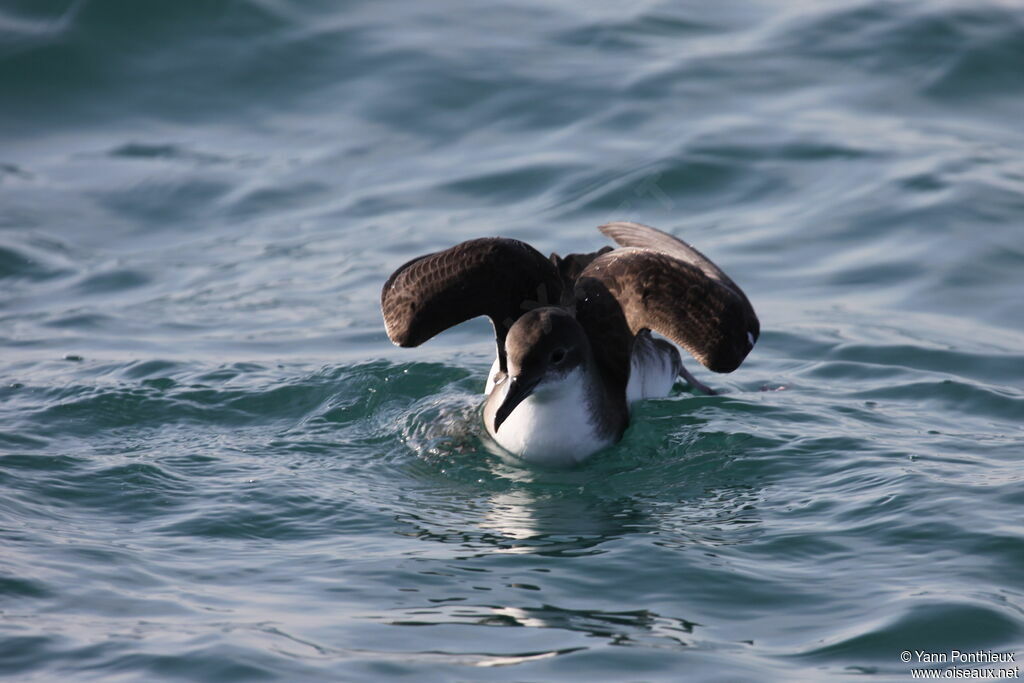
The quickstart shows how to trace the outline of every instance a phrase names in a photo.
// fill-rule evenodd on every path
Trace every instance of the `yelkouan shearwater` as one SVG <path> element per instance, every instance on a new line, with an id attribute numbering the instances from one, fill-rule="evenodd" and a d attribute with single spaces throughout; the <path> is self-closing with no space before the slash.
<path id="1" fill-rule="evenodd" d="M 529 462 L 576 463 L 620 439 L 629 422 L 629 405 L 636 400 L 667 395 L 679 375 L 704 392 L 713 393 L 684 369 L 677 348 L 665 340 L 652 337 L 651 330 L 680 345 L 712 372 L 731 372 L 740 365 L 759 338 L 759 321 L 746 295 L 724 272 L 692 246 L 667 233 L 638 223 L 613 222 L 598 229 L 620 246 L 591 253 L 546 257 L 525 242 L 497 237 L 475 239 L 411 260 L 396 270 L 383 286 L 381 306 L 388 337 L 398 346 L 415 347 L 456 324 L 481 315 L 489 316 L 496 334 L 497 356 L 487 381 L 484 420 L 487 431 L 502 448 Z"/>

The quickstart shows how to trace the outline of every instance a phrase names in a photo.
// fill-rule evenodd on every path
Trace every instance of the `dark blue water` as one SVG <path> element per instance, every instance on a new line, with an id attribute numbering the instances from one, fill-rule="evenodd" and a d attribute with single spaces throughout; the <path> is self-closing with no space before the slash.
<path id="1" fill-rule="evenodd" d="M 1023 652 L 1024 620 L 1024 8 L 1013 2 L 466 3 L 233 1 L 142 3 L 125 0 L 5 0 L 0 12 L 0 674 L 19 680 L 749 680 L 910 679 L 901 650 Z M 503 461 L 484 448 L 478 409 L 493 347 L 489 324 L 475 320 L 411 351 L 390 346 L 376 306 L 384 278 L 408 258 L 473 237 L 496 234 L 527 240 L 543 251 L 590 251 L 606 243 L 594 227 L 611 219 L 641 220 L 688 239 L 722 266 L 750 295 L 764 330 L 756 350 L 734 375 L 698 374 L 721 395 L 694 395 L 681 383 L 671 397 L 638 405 L 625 440 L 577 469 L 548 471 Z"/>

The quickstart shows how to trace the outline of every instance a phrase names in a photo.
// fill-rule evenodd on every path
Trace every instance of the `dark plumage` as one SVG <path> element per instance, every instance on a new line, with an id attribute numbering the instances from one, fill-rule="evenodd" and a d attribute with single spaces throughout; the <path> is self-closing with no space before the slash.
<path id="1" fill-rule="evenodd" d="M 502 383 L 510 376 L 508 334 L 525 313 L 532 312 L 525 323 L 542 329 L 518 329 L 516 353 L 525 358 L 535 356 L 532 344 L 545 351 L 536 357 L 546 360 L 549 348 L 581 348 L 579 366 L 588 383 L 597 433 L 614 432 L 616 440 L 628 422 L 627 390 L 632 366 L 650 356 L 668 360 L 664 366 L 685 373 L 672 346 L 649 338 L 649 330 L 656 331 L 690 352 L 699 361 L 714 372 L 731 372 L 740 365 L 759 337 L 759 322 L 747 297 L 731 278 L 693 247 L 666 233 L 644 225 L 620 222 L 599 228 L 621 247 L 546 259 L 532 247 L 517 240 L 497 237 L 469 240 L 448 249 L 414 259 L 396 270 L 383 287 L 381 305 L 388 337 L 399 346 L 417 346 L 447 328 L 479 315 L 487 315 L 494 325 L 497 347 L 497 368 L 492 380 L 503 397 L 488 402 L 490 416 L 501 417 L 487 427 L 501 443 L 500 424 L 520 402 L 530 398 L 525 381 Z M 539 383 L 569 378 L 561 361 L 546 361 L 530 372 L 530 390 Z M 516 387 L 516 400 L 503 400 L 510 387 Z M 538 311 L 549 307 L 559 310 L 557 316 Z M 552 320 L 565 330 L 551 331 Z"/>

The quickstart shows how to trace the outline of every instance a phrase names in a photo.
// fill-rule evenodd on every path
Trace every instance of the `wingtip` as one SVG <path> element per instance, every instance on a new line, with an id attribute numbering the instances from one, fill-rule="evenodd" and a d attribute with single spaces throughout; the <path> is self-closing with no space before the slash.
<path id="1" fill-rule="evenodd" d="M 402 348 L 412 348 L 418 345 L 417 341 L 413 338 L 410 329 L 397 330 L 385 320 L 385 331 L 390 341 L 396 346 Z"/>
<path id="2" fill-rule="evenodd" d="M 633 229 L 652 230 L 664 234 L 664 231 L 646 224 L 634 221 L 612 221 L 597 227 L 601 231 L 626 228 Z"/>
<path id="3" fill-rule="evenodd" d="M 614 221 L 600 225 L 597 229 L 606 236 L 611 237 L 611 234 L 617 230 L 626 229 L 645 228 L 654 229 L 642 224 L 629 221 Z"/>
<path id="4" fill-rule="evenodd" d="M 604 235 L 624 248 L 628 246 L 646 248 L 652 248 L 670 253 L 680 248 L 692 250 L 692 247 L 673 235 L 657 228 L 641 223 L 630 221 L 614 221 L 598 226 L 598 230 Z"/>
<path id="5" fill-rule="evenodd" d="M 388 338 L 394 345 L 403 348 L 410 348 L 418 345 L 413 338 L 412 329 L 408 320 L 404 320 L 398 311 L 396 302 L 385 296 L 382 301 L 381 312 L 382 310 L 385 331 Z"/>
<path id="6" fill-rule="evenodd" d="M 400 348 L 413 348 L 419 345 L 416 341 L 407 336 L 403 337 L 397 337 L 390 335 L 388 335 L 389 340 L 396 346 Z"/>

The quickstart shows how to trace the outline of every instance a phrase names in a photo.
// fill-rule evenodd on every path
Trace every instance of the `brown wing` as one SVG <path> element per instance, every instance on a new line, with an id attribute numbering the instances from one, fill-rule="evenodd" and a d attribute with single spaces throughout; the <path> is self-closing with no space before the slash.
<path id="1" fill-rule="evenodd" d="M 747 300 L 745 295 L 738 285 L 715 264 L 690 244 L 672 235 L 647 225 L 631 222 L 612 222 L 598 227 L 602 233 L 623 247 L 634 247 L 667 253 L 695 266 L 711 279 L 717 280 L 734 290 L 737 295 Z"/>
<path id="2" fill-rule="evenodd" d="M 384 285 L 381 297 L 381 308 L 388 336 L 397 345 L 404 347 L 418 346 L 443 330 L 480 315 L 487 315 L 494 323 L 501 367 L 505 371 L 504 342 L 509 328 L 522 313 L 538 306 L 557 304 L 561 296 L 560 276 L 554 265 L 531 246 L 517 240 L 495 237 L 470 240 L 445 250 L 413 259 L 394 272 Z"/>
<path id="3" fill-rule="evenodd" d="M 647 248 L 627 246 L 598 257 L 581 274 L 580 279 L 593 278 L 600 281 L 620 305 L 631 331 L 635 334 L 644 329 L 651 329 L 667 337 L 684 348 L 706 367 L 717 372 L 730 372 L 738 367 L 752 348 L 759 335 L 759 321 L 747 298 L 734 282 L 709 260 L 691 247 L 664 233 L 638 224 L 618 223 L 600 228 L 621 244 L 647 244 Z"/>

